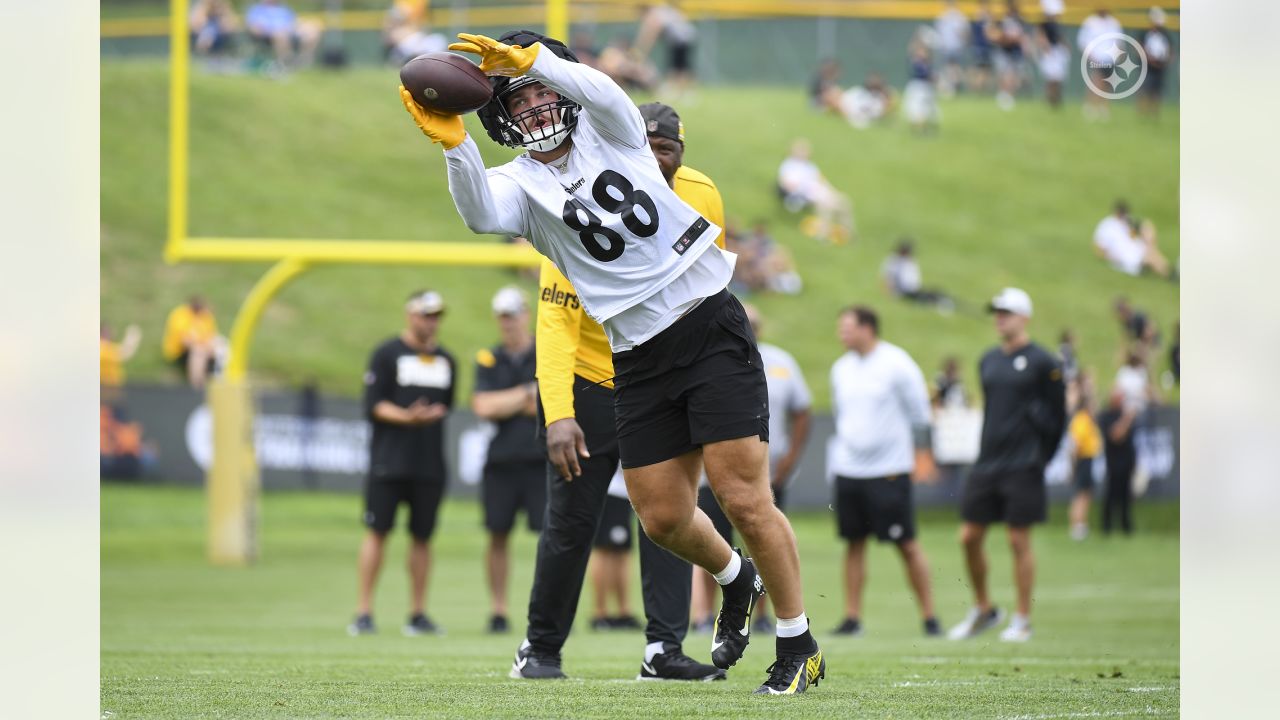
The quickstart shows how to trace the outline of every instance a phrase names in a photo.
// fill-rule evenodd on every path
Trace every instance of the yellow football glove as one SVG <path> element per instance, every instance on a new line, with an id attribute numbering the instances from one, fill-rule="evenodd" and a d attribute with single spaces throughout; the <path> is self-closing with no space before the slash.
<path id="1" fill-rule="evenodd" d="M 482 61 L 479 67 L 485 74 L 513 77 L 522 75 L 530 69 L 542 45 L 538 42 L 527 48 L 517 45 L 508 45 L 483 35 L 459 33 L 458 38 L 463 41 L 449 45 L 450 50 L 472 53 L 481 56 Z"/>
<path id="2" fill-rule="evenodd" d="M 435 112 L 421 106 L 413 99 L 412 94 L 401 84 L 398 90 L 405 108 L 413 117 L 420 130 L 435 143 L 440 143 L 444 149 L 451 149 L 459 145 L 464 141 L 466 134 L 465 127 L 461 116 Z"/>

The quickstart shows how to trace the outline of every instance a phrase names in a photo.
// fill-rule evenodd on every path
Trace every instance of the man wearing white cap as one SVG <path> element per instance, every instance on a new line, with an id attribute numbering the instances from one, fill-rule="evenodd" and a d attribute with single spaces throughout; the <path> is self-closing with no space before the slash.
<path id="1" fill-rule="evenodd" d="M 402 501 L 410 507 L 408 525 L 412 538 L 408 561 L 412 604 L 410 617 L 403 630 L 406 635 L 434 634 L 440 630 L 425 614 L 425 594 L 430 561 L 429 540 L 433 533 L 446 482 L 443 423 L 454 402 L 456 367 L 453 357 L 438 343 L 437 332 L 445 306 L 439 293 L 428 290 L 412 293 L 405 305 L 406 329 L 378 346 L 371 358 L 365 375 L 364 407 L 372 426 L 369 470 L 365 485 L 364 523 L 368 529 L 358 557 L 359 596 L 356 617 L 347 630 L 354 636 L 375 632 L 372 611 L 374 589 L 383 560 L 386 537 L 393 526 L 397 508 Z"/>
<path id="2" fill-rule="evenodd" d="M 984 417 L 979 456 L 966 482 L 963 494 L 960 538 L 976 603 L 965 619 L 948 633 L 952 640 L 971 638 L 1000 623 L 1005 614 L 991 602 L 987 584 L 987 561 L 983 545 L 987 526 L 997 522 L 1006 522 L 1013 558 L 1017 597 L 1016 613 L 1000 636 L 1001 641 L 1020 642 L 1031 639 L 1030 609 L 1035 562 L 1031 547 L 1031 526 L 1046 521 L 1048 503 L 1043 470 L 1055 453 L 1066 425 L 1065 392 L 1061 367 L 1054 355 L 1029 339 L 1026 328 L 1032 314 L 1032 302 L 1026 292 L 1016 288 L 1005 288 L 989 304 L 1001 342 L 982 357 L 979 367 L 984 396 Z"/>
<path id="3" fill-rule="evenodd" d="M 501 342 L 490 349 L 480 350 L 476 356 L 476 379 L 472 407 L 477 416 L 496 425 L 497 430 L 489 445 L 482 481 L 482 502 L 485 528 L 490 533 L 485 563 L 493 608 L 487 629 L 494 634 L 509 631 L 507 615 L 507 581 L 509 573 L 509 535 L 514 526 L 517 512 L 523 508 L 529 530 L 541 531 L 546 506 L 545 459 L 537 433 L 537 412 L 536 357 L 528 304 L 523 292 L 510 285 L 499 290 L 492 299 L 492 309 L 500 329 Z"/>

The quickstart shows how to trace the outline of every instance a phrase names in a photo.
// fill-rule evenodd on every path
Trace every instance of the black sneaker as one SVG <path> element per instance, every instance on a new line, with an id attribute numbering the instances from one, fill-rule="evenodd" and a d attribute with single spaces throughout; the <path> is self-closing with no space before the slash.
<path id="1" fill-rule="evenodd" d="M 831 632 L 835 635 L 855 637 L 862 635 L 862 627 L 858 618 L 847 618 Z"/>
<path id="2" fill-rule="evenodd" d="M 708 681 L 723 680 L 727 677 L 725 671 L 710 665 L 700 663 L 685 655 L 678 648 L 654 655 L 651 661 L 642 663 L 637 680 L 654 681 Z"/>
<path id="3" fill-rule="evenodd" d="M 820 649 L 816 649 L 813 653 L 779 655 L 777 659 L 767 670 L 769 677 L 753 694 L 790 695 L 804 692 L 811 686 L 817 686 L 825 676 L 826 662 Z"/>
<path id="4" fill-rule="evenodd" d="M 402 630 L 404 636 L 435 635 L 445 635 L 444 631 L 421 612 L 410 617 Z"/>
<path id="5" fill-rule="evenodd" d="M 609 618 L 605 617 L 594 617 L 591 621 L 590 626 L 592 631 L 608 631 L 613 629 Z"/>
<path id="6" fill-rule="evenodd" d="M 356 616 L 352 623 L 348 625 L 347 630 L 349 635 L 353 636 L 373 634 L 377 631 L 370 614 L 362 614 Z"/>
<path id="7" fill-rule="evenodd" d="M 561 661 L 559 655 L 548 655 L 536 653 L 527 639 L 524 639 L 518 649 L 508 677 L 515 679 L 566 679 L 565 675 L 561 669 Z"/>
<path id="8" fill-rule="evenodd" d="M 506 616 L 494 614 L 489 621 L 487 631 L 491 634 L 504 634 L 509 632 L 509 624 Z"/>
<path id="9" fill-rule="evenodd" d="M 738 577 L 728 585 L 722 587 L 723 602 L 713 630 L 712 661 L 717 668 L 727 669 L 733 666 L 742 656 L 749 642 L 752 613 L 760 597 L 765 594 L 763 582 L 750 558 L 744 557 Z M 742 552 L 735 548 L 740 556 Z"/>
<path id="10" fill-rule="evenodd" d="M 923 628 L 925 636 L 930 637 L 941 637 L 943 634 L 939 621 L 935 617 L 931 617 L 923 621 Z"/>

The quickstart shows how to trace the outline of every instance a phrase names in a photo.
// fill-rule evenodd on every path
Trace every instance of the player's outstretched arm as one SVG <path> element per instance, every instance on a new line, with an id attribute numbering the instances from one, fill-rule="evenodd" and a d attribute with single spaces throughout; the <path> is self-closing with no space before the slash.
<path id="1" fill-rule="evenodd" d="M 477 147 L 466 132 L 461 116 L 434 112 L 419 105 L 405 87 L 400 85 L 399 92 L 404 106 L 420 129 L 432 142 L 441 144 L 445 151 L 450 191 L 459 214 L 469 229 L 480 234 L 524 235 L 522 195 L 512 182 L 497 178 L 491 182 Z"/>
<path id="2" fill-rule="evenodd" d="M 586 65 L 563 60 L 537 42 L 528 48 L 508 45 L 484 36 L 461 33 L 458 37 L 463 41 L 449 46 L 451 50 L 473 53 L 482 56 L 480 69 L 490 75 L 518 76 L 527 74 L 583 106 L 593 125 L 610 138 L 627 147 L 638 149 L 647 146 L 647 137 L 639 110 L 622 88 L 605 74 Z"/>

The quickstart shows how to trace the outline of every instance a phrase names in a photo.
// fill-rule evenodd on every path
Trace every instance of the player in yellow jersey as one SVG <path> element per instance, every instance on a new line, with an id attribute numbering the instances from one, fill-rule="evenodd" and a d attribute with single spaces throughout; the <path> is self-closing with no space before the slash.
<path id="1" fill-rule="evenodd" d="M 531 679 L 562 678 L 560 651 L 572 627 L 588 561 L 610 481 L 620 463 L 612 399 L 614 371 L 610 346 L 602 327 L 588 317 L 573 286 L 554 264 L 545 259 L 541 267 L 537 324 L 537 376 L 549 458 L 548 519 L 539 540 L 534 584 L 530 598 L 528 634 L 517 652 L 510 676 Z M 716 680 L 725 678 L 724 670 L 695 661 L 682 652 L 682 642 L 689 625 L 691 567 L 688 562 L 662 549 L 640 532 L 640 553 L 643 595 L 647 619 L 646 644 L 639 680 Z M 684 128 L 675 110 L 657 102 L 640 106 L 651 147 L 664 176 L 680 198 L 717 226 L 724 228 L 723 202 L 716 186 L 705 174 L 683 165 Z M 581 476 L 568 474 L 568 467 L 581 467 Z M 723 234 L 715 241 L 723 248 Z M 579 457 L 583 449 L 590 457 Z"/>

